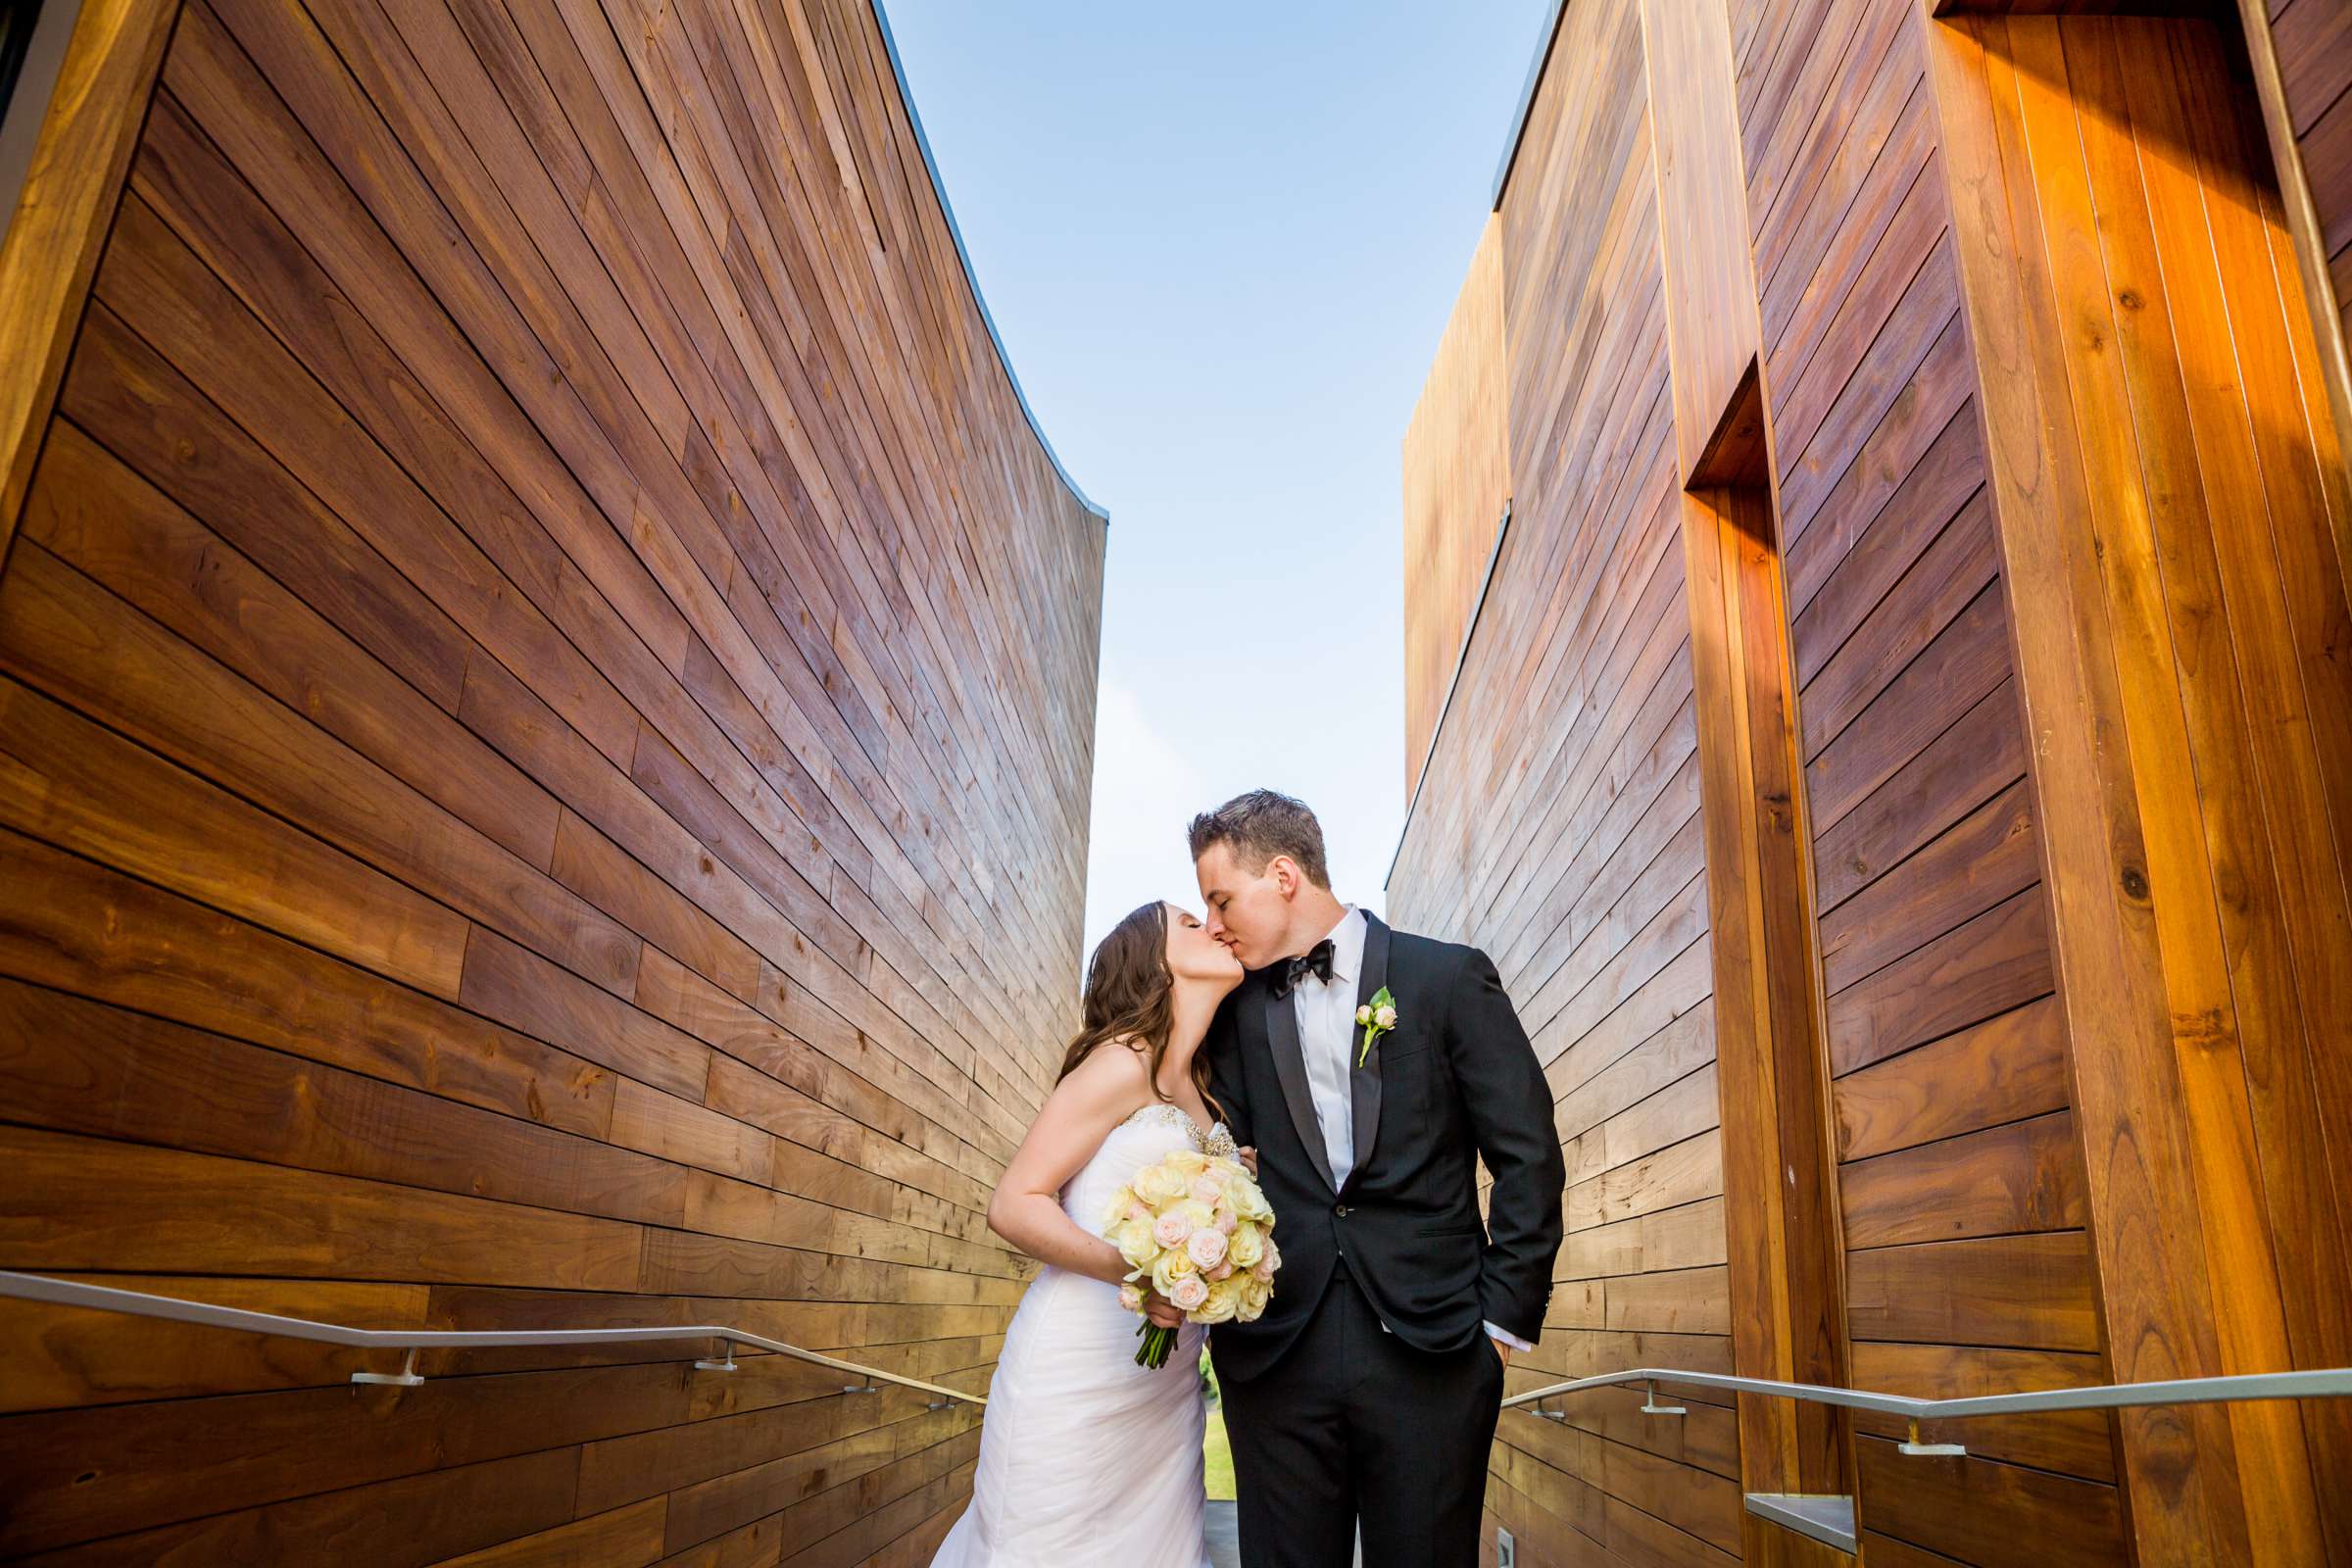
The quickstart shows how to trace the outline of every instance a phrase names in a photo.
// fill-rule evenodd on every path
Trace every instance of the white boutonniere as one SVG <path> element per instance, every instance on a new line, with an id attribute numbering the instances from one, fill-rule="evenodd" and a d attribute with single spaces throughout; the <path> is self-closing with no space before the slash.
<path id="1" fill-rule="evenodd" d="M 1397 1020 L 1395 1000 L 1387 987 L 1383 986 L 1366 1004 L 1357 1008 L 1355 1020 L 1364 1030 L 1357 1065 L 1360 1069 L 1367 1061 L 1370 1048 L 1378 1036 L 1394 1029 Z"/>

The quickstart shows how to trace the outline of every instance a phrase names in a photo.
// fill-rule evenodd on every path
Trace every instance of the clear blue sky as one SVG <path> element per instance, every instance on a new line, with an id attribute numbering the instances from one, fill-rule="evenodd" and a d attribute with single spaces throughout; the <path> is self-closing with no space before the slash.
<path id="1" fill-rule="evenodd" d="M 1546 8 L 1544 0 L 1148 6 L 1068 0 L 889 0 L 888 13 L 914 98 L 987 301 L 1032 406 L 1076 483 L 1110 514 L 1086 950 L 1126 910 L 1156 896 L 1199 904 L 1181 834 L 1191 812 L 1261 783 L 1304 798 L 1324 820 L 1337 893 L 1375 907 L 1403 817 L 1399 443 L 1487 213 L 1493 175 Z"/>

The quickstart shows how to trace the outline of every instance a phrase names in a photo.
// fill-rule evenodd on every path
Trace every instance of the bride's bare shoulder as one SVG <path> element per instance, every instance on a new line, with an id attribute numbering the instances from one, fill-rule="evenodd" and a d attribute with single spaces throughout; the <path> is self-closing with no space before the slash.
<path id="1" fill-rule="evenodd" d="M 1084 1102 L 1090 1109 L 1102 1113 L 1130 1110 L 1151 1100 L 1151 1069 L 1148 1052 L 1140 1043 L 1116 1036 L 1099 1043 L 1064 1077 L 1054 1091 Z"/>
<path id="2" fill-rule="evenodd" d="M 1132 1037 L 1114 1036 L 1098 1043 L 1069 1074 L 1072 1080 L 1085 1076 L 1093 1083 L 1106 1087 L 1127 1086 L 1147 1090 L 1152 1076 L 1148 1046 Z"/>

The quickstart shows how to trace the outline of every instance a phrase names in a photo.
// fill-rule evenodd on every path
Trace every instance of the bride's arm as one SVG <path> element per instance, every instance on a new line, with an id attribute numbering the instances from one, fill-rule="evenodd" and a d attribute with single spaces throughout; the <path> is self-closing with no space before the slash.
<path id="1" fill-rule="evenodd" d="M 1068 1271 L 1115 1284 L 1122 1281 L 1130 1268 L 1116 1248 L 1077 1224 L 1061 1209 L 1061 1187 L 1096 1153 L 1110 1131 L 1150 1100 L 1148 1059 L 1129 1048 L 1109 1044 L 1098 1049 L 1051 1093 L 993 1194 L 986 1216 L 993 1232 L 1026 1254 Z"/>

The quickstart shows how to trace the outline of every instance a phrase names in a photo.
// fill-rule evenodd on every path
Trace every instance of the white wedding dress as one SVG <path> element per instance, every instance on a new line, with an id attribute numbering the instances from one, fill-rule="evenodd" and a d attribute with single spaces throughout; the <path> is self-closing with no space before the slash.
<path id="1" fill-rule="evenodd" d="M 1121 1308 L 1115 1286 L 1048 1265 L 1029 1287 L 1014 1313 L 989 1393 L 970 1504 L 933 1558 L 933 1568 L 1069 1568 L 1097 1563 L 1126 1568 L 1209 1568 L 1203 1539 L 1203 1410 L 1198 1369 L 1204 1326 L 1186 1323 L 1166 1363 L 1155 1371 L 1135 1364 L 1140 1317 Z M 1234 1143 L 1220 1121 L 1204 1141 L 1191 1115 L 1171 1104 L 1152 1104 L 1117 1125 L 1061 1193 L 1062 1209 L 1089 1234 L 1104 1234 L 1103 1212 L 1113 1193 L 1147 1165 L 1184 1148 L 1232 1158 Z"/>

